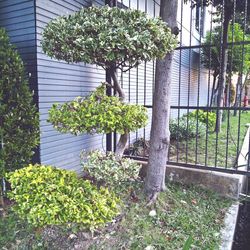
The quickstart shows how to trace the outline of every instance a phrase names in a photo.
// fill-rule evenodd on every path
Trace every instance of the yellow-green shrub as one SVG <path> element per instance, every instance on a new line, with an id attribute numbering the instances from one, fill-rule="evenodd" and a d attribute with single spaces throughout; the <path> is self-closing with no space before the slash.
<path id="1" fill-rule="evenodd" d="M 148 118 L 146 108 L 141 105 L 133 104 L 128 104 L 120 101 L 118 97 L 114 96 L 106 96 L 106 88 L 105 84 L 102 84 L 94 91 L 89 95 L 85 97 L 79 97 L 72 101 L 61 104 L 53 104 L 52 108 L 49 111 L 49 120 L 58 131 L 65 133 L 69 132 L 76 135 L 83 133 L 88 133 L 92 134 L 97 133 L 110 133 L 115 131 L 121 134 L 132 131 L 134 131 L 145 126 Z"/>
<path id="2" fill-rule="evenodd" d="M 112 220 L 112 218 L 118 214 L 118 200 L 113 193 L 109 193 L 108 189 L 102 187 L 99 189 L 93 185 L 88 181 L 80 180 L 74 172 L 55 168 L 50 166 L 30 165 L 29 166 L 11 173 L 7 174 L 7 178 L 11 185 L 12 190 L 7 195 L 15 201 L 14 210 L 19 216 L 35 226 L 51 225 L 69 223 L 80 223 L 87 228 L 94 228 Z"/>

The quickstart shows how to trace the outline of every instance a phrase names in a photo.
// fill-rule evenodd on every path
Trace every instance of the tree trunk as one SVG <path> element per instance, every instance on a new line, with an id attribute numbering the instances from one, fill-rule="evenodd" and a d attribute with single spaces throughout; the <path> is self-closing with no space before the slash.
<path id="1" fill-rule="evenodd" d="M 227 47 L 228 39 L 228 30 L 230 19 L 230 15 L 227 10 L 226 12 L 225 10 L 225 16 L 223 22 L 223 28 L 222 49 L 221 54 L 222 52 L 221 62 L 220 73 L 218 85 L 217 108 L 223 107 L 224 98 L 224 94 L 226 81 L 226 76 L 228 57 L 228 45 Z M 223 110 L 219 109 L 217 111 L 216 121 L 215 132 L 217 132 L 217 133 L 221 131 L 222 117 Z"/>
<path id="2" fill-rule="evenodd" d="M 170 141 L 169 121 L 170 115 L 170 100 L 171 95 L 170 90 L 172 70 L 173 51 L 165 56 L 165 58 L 156 62 L 156 68 L 155 87 L 153 101 L 153 110 L 151 127 L 149 156 L 147 172 L 145 183 L 145 190 L 148 195 L 150 202 L 151 203 L 155 201 L 159 192 L 165 190 L 165 175 L 168 152 Z M 176 30 L 177 24 L 176 18 L 177 14 L 178 1 L 166 0 L 161 0 L 161 4 L 160 15 L 165 23 L 166 21 L 172 30 Z"/>
<path id="3" fill-rule="evenodd" d="M 1 178 L 1 182 L 2 182 L 0 186 L 0 205 L 3 209 L 5 207 L 4 196 L 4 191 L 3 182 L 4 184 L 3 178 Z"/>
<path id="4" fill-rule="evenodd" d="M 214 106 L 213 105 L 213 102 L 215 91 L 216 93 L 215 88 L 216 82 L 218 74 L 219 73 L 215 71 L 213 75 L 213 83 L 211 95 L 210 102 L 210 107 Z"/>
<path id="5" fill-rule="evenodd" d="M 5 183 L 4 179 L 5 173 L 5 168 L 4 161 L 1 162 L 1 158 L 0 160 L 0 169 L 1 167 L 0 172 L 0 204 L 4 209 L 5 203 L 4 204 L 5 187 Z M 3 133 L 4 132 L 0 131 L 0 157 L 2 156 L 4 148 Z"/>
<path id="6" fill-rule="evenodd" d="M 125 93 L 121 87 L 119 83 L 117 74 L 117 70 L 118 69 L 114 68 L 110 70 L 111 77 L 113 81 L 115 91 L 117 91 L 119 95 L 120 100 L 123 101 L 125 100 Z"/>
<path id="7" fill-rule="evenodd" d="M 115 67 L 110 70 L 110 74 L 113 81 L 113 86 L 115 90 L 119 95 L 120 100 L 123 102 L 125 99 L 125 93 L 121 87 L 119 83 L 117 74 L 117 70 Z M 125 150 L 128 139 L 128 133 L 123 133 L 125 134 L 120 135 L 120 137 L 119 141 L 116 146 L 115 155 L 119 158 L 121 158 L 123 156 L 124 150 Z"/>
<path id="8" fill-rule="evenodd" d="M 241 101 L 241 94 L 243 90 L 244 86 L 246 86 L 246 83 L 249 76 L 250 71 L 248 71 L 245 77 L 244 81 L 242 81 L 243 75 L 243 73 L 241 72 L 239 72 L 238 77 L 236 88 L 236 95 L 234 107 L 240 107 Z M 237 110 L 234 110 L 234 116 L 238 115 L 237 114 Z M 244 84 L 241 83 L 244 82 Z"/>
<path id="9" fill-rule="evenodd" d="M 228 74 L 226 79 L 227 83 L 225 87 L 225 99 L 224 97 L 225 101 L 225 107 L 230 107 L 231 102 L 230 98 L 231 100 L 231 85 L 232 83 L 230 81 L 232 77 L 232 74 Z"/>
<path id="10" fill-rule="evenodd" d="M 125 150 L 128 139 L 129 134 L 127 133 L 123 134 L 120 137 L 119 141 L 116 146 L 116 150 L 115 153 L 118 158 L 121 158 L 123 156 L 124 150 Z"/>

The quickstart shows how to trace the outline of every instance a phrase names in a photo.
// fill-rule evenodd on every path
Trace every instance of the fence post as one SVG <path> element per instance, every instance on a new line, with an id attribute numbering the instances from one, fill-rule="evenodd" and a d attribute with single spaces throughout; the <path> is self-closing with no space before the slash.
<path id="1" fill-rule="evenodd" d="M 112 143 L 113 139 L 112 138 L 112 133 L 110 133 L 106 135 L 106 151 L 113 151 L 114 149 Z M 115 0 L 105 0 L 105 5 L 107 5 L 111 7 L 113 7 L 117 6 L 117 1 Z M 106 70 L 106 82 L 111 83 L 111 76 L 109 70 Z M 112 94 L 112 88 L 108 86 L 107 85 L 107 89 L 106 92 L 107 96 L 111 96 Z"/>

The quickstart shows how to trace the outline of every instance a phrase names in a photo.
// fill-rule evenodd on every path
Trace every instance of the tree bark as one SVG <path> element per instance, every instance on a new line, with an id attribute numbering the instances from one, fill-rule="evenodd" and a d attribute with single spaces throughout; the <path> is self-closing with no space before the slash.
<path id="1" fill-rule="evenodd" d="M 3 178 L 1 178 L 0 181 L 2 182 L 0 186 L 0 205 L 3 209 L 5 207 L 4 196 L 4 191 L 3 182 Z"/>
<path id="2" fill-rule="evenodd" d="M 211 95 L 210 102 L 210 107 L 214 106 L 213 105 L 213 101 L 214 95 L 216 92 L 216 91 L 215 87 L 218 74 L 219 73 L 215 71 L 213 75 L 213 83 Z"/>
<path id="3" fill-rule="evenodd" d="M 228 39 L 228 30 L 230 19 L 230 13 L 227 12 L 229 11 L 225 11 L 225 16 L 223 22 L 223 26 L 222 51 L 222 55 L 221 59 L 222 59 L 221 63 L 219 80 L 218 85 L 217 108 L 223 107 L 224 99 L 224 95 L 226 80 L 226 76 L 228 57 L 228 45 L 227 47 Z M 223 110 L 219 109 L 217 111 L 216 121 L 215 132 L 217 132 L 217 133 L 221 131 L 222 117 Z"/>
<path id="4" fill-rule="evenodd" d="M 236 96 L 235 100 L 234 107 L 239 107 L 240 105 L 240 91 L 241 87 L 240 89 L 240 84 L 242 80 L 242 73 L 239 73 L 238 76 L 236 87 Z M 234 110 L 234 116 L 237 116 L 237 110 Z"/>
<path id="5" fill-rule="evenodd" d="M 225 107 L 230 107 L 231 102 L 230 97 L 231 99 L 231 83 L 230 81 L 232 77 L 232 74 L 231 73 L 227 75 L 225 89 L 225 99 L 224 97 L 225 103 Z"/>
<path id="6" fill-rule="evenodd" d="M 115 68 L 110 70 L 111 77 L 113 81 L 114 87 L 114 89 L 118 92 L 120 100 L 123 101 L 125 100 L 125 93 L 121 87 L 119 83 L 117 73 L 117 69 Z"/>
<path id="7" fill-rule="evenodd" d="M 120 135 L 120 137 L 119 141 L 116 146 L 116 148 L 115 155 L 119 158 L 121 158 L 123 156 L 124 150 L 125 150 L 128 139 L 129 134 L 127 133 L 123 133 L 125 134 Z"/>
<path id="8" fill-rule="evenodd" d="M 165 175 L 168 152 L 170 141 L 169 121 L 170 115 L 171 84 L 172 66 L 173 52 L 166 54 L 165 58 L 156 62 L 156 68 L 155 87 L 153 101 L 153 111 L 151 127 L 149 156 L 147 172 L 145 183 L 145 190 L 149 197 L 150 203 L 155 201 L 159 192 L 165 190 Z M 177 25 L 177 13 L 178 1 L 166 0 L 161 0 L 160 16 L 162 17 L 163 21 L 167 22 L 171 29 L 176 31 Z"/>
<path id="9" fill-rule="evenodd" d="M 125 93 L 123 89 L 121 87 L 119 83 L 117 74 L 117 70 L 115 67 L 110 70 L 110 74 L 113 81 L 113 85 L 115 90 L 119 95 L 120 100 L 123 102 L 124 102 L 125 98 Z M 129 134 L 125 132 L 124 134 L 120 135 L 119 141 L 118 142 L 116 146 L 115 155 L 118 157 L 116 158 L 121 158 L 123 155 L 128 140 L 128 136 Z"/>
<path id="10" fill-rule="evenodd" d="M 244 80 L 242 80 L 243 76 L 243 73 L 241 72 L 239 72 L 238 77 L 236 88 L 236 95 L 234 107 L 240 107 L 241 101 L 240 96 L 241 98 L 241 94 L 243 90 L 244 86 L 246 86 L 246 82 L 249 76 L 250 71 L 248 71 L 246 75 Z M 234 110 L 234 116 L 238 115 L 237 114 L 237 110 Z M 243 84 L 241 83 L 244 82 Z"/>

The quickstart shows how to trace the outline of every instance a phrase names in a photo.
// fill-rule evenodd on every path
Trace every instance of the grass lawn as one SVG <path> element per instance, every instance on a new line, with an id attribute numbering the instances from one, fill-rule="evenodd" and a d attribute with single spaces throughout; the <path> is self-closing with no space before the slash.
<path id="1" fill-rule="evenodd" d="M 190 186 L 189 187 L 176 184 L 168 184 L 168 190 L 160 195 L 158 202 L 155 206 L 150 208 L 146 207 L 145 198 L 143 194 L 141 183 L 135 183 L 133 187 L 121 195 L 125 205 L 122 209 L 122 215 L 117 218 L 117 220 L 109 224 L 106 228 L 95 231 L 92 236 L 90 232 L 77 231 L 72 228 L 54 226 L 43 229 L 39 228 L 35 229 L 31 227 L 26 223 L 20 220 L 10 212 L 0 219 L 0 246 L 4 249 L 91 249 L 166 249 L 172 250 L 182 249 L 188 239 L 192 241 L 192 249 L 219 249 L 220 239 L 220 231 L 223 224 L 224 215 L 232 201 L 220 197 L 216 194 L 198 187 Z M 152 210 L 156 210 L 156 216 L 149 215 Z M 131 197 L 131 190 L 135 190 L 135 194 Z"/>
<path id="2" fill-rule="evenodd" d="M 230 116 L 229 120 L 230 126 L 229 133 L 227 134 L 228 123 L 227 120 L 223 122 L 221 131 L 218 135 L 217 156 L 217 161 L 215 164 L 216 158 L 216 139 L 217 137 L 216 133 L 209 132 L 207 140 L 207 151 L 206 148 L 206 135 L 198 138 L 196 143 L 196 138 L 192 139 L 188 139 L 188 144 L 184 141 L 180 141 L 177 149 L 177 141 L 171 141 L 170 158 L 171 161 L 177 161 L 177 151 L 178 153 L 179 162 L 196 163 L 204 165 L 206 157 L 206 150 L 207 152 L 207 165 L 210 166 L 226 167 L 231 168 L 236 165 L 237 153 L 238 127 L 238 116 Z M 245 112 L 241 114 L 240 132 L 239 143 L 239 150 L 240 150 L 246 133 L 246 129 L 245 124 L 250 123 L 250 113 Z M 228 158 L 226 162 L 226 153 L 228 149 Z M 186 158 L 186 145 L 188 149 L 188 153 Z M 195 158 L 196 152 L 197 147 L 197 159 Z M 228 142 L 228 148 L 227 145 L 227 140 Z"/>

